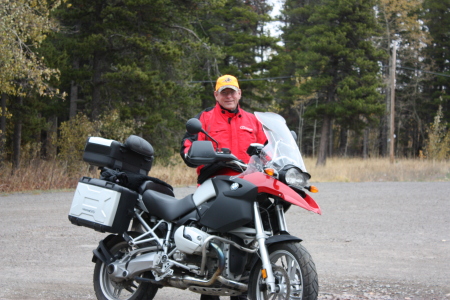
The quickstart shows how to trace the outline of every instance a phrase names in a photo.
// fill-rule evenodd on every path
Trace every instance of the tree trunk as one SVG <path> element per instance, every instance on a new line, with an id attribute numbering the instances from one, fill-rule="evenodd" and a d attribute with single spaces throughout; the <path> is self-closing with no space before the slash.
<path id="1" fill-rule="evenodd" d="M 332 157 L 333 155 L 333 121 L 334 120 L 330 119 L 328 133 L 329 133 L 328 146 L 328 157 Z"/>
<path id="2" fill-rule="evenodd" d="M 205 82 L 204 84 L 203 82 L 204 89 L 208 95 L 207 97 L 201 97 L 202 105 L 202 109 L 204 109 L 208 107 L 214 106 L 214 102 L 215 102 L 213 94 L 214 88 L 214 86 L 212 90 L 211 88 L 211 84 L 207 82 Z"/>
<path id="3" fill-rule="evenodd" d="M 18 96 L 17 107 L 18 105 L 15 115 L 13 141 L 13 172 L 20 167 L 21 147 L 22 122 L 22 114 L 21 110 L 23 105 L 23 96 Z"/>
<path id="4" fill-rule="evenodd" d="M 330 118 L 329 116 L 324 116 L 321 133 L 319 148 L 318 153 L 318 158 L 316 164 L 316 166 L 324 166 L 326 163 L 327 154 L 329 139 Z"/>
<path id="5" fill-rule="evenodd" d="M 390 128 L 389 125 L 390 119 L 389 115 L 390 109 L 390 89 L 389 84 L 391 80 L 391 69 L 392 57 L 390 49 L 391 41 L 392 41 L 390 24 L 389 19 L 384 3 L 381 12 L 384 19 L 385 29 L 385 33 L 387 49 L 383 49 L 388 55 L 388 57 L 384 63 L 384 65 L 386 68 L 386 77 L 385 81 L 386 87 L 385 92 L 386 111 L 386 115 L 382 117 L 380 127 L 380 137 L 379 152 L 382 157 L 386 157 L 388 154 L 388 146 L 389 132 Z"/>
<path id="6" fill-rule="evenodd" d="M 57 153 L 56 141 L 57 137 L 58 123 L 58 118 L 57 116 L 53 116 L 49 118 L 50 127 L 48 131 L 47 130 L 46 145 L 46 158 L 49 159 L 53 159 L 56 157 Z"/>
<path id="7" fill-rule="evenodd" d="M 326 164 L 327 152 L 331 152 L 329 146 L 331 138 L 332 118 L 328 115 L 324 115 L 323 120 L 320 140 L 318 154 L 318 158 L 315 166 L 323 166 Z M 327 96 L 326 103 L 330 103 L 334 101 L 335 92 L 334 88 L 329 88 L 327 92 Z"/>
<path id="8" fill-rule="evenodd" d="M 102 63 L 102 59 L 100 54 L 96 52 L 94 55 L 93 68 L 93 90 L 92 94 L 91 113 L 91 120 L 98 120 L 100 114 L 101 108 L 100 106 L 101 102 L 101 80 L 102 72 L 101 67 Z"/>
<path id="9" fill-rule="evenodd" d="M 315 156 L 315 145 L 316 137 L 317 123 L 317 119 L 315 119 L 314 122 L 313 134 L 312 145 L 312 155 L 314 159 Z M 316 98 L 316 103 L 315 107 L 317 108 L 318 100 L 318 98 Z"/>
<path id="10" fill-rule="evenodd" d="M 398 118 L 398 123 L 396 128 L 397 132 L 396 136 L 394 133 L 395 138 L 394 140 L 395 142 L 394 151 L 395 149 L 394 156 L 399 157 L 400 155 L 404 155 L 407 153 L 402 153 L 401 149 L 400 140 L 400 133 L 403 125 L 402 123 L 402 119 L 400 118 Z"/>
<path id="11" fill-rule="evenodd" d="M 1 98 L 1 105 L 0 112 L 1 110 L 0 121 L 0 164 L 4 161 L 5 157 L 4 158 L 5 153 L 5 149 L 6 131 L 6 107 L 7 95 L 4 93 L 2 93 Z"/>
<path id="12" fill-rule="evenodd" d="M 339 145 L 339 155 L 345 157 L 347 156 L 347 152 L 348 136 L 348 129 L 341 127 L 339 139 L 340 140 Z"/>
<path id="13" fill-rule="evenodd" d="M 368 148 L 369 134 L 369 130 L 367 127 L 364 131 L 363 142 L 363 159 L 367 159 L 368 157 Z"/>
<path id="14" fill-rule="evenodd" d="M 386 157 L 387 156 L 388 142 L 387 144 L 388 138 L 388 122 L 389 116 L 388 114 L 381 116 L 380 125 L 380 132 L 379 153 L 382 157 Z M 387 107 L 388 103 L 386 103 Z"/>
<path id="15" fill-rule="evenodd" d="M 304 153 L 302 152 L 303 128 L 303 119 L 304 109 L 304 105 L 305 104 L 301 103 L 300 107 L 297 111 L 298 115 L 298 128 L 297 137 L 297 141 L 296 141 L 299 147 L 301 153 Z"/>
<path id="16" fill-rule="evenodd" d="M 312 145 L 312 155 L 314 158 L 316 154 L 315 149 L 316 134 L 317 130 L 317 119 L 315 119 L 314 122 L 313 134 Z"/>
<path id="17" fill-rule="evenodd" d="M 395 120 L 395 95 L 396 61 L 396 43 L 394 40 L 392 59 L 391 65 L 390 80 L 391 80 L 390 85 L 390 106 L 389 137 L 390 141 L 389 145 L 390 163 L 394 163 L 394 159 L 395 155 L 394 151 L 395 141 L 395 128 L 394 124 Z"/>
<path id="18" fill-rule="evenodd" d="M 70 99 L 69 118 L 71 119 L 76 116 L 77 111 L 78 91 L 78 85 L 76 81 L 72 79 L 71 84 Z M 73 63 L 73 68 L 76 70 L 80 69 L 79 68 L 79 59 L 75 57 Z"/>

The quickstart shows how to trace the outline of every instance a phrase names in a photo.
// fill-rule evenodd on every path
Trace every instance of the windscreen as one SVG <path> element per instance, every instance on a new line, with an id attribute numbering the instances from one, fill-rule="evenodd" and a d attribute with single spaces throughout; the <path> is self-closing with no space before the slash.
<path id="1" fill-rule="evenodd" d="M 263 150 L 267 157 L 265 158 L 269 161 L 266 167 L 270 167 L 279 172 L 285 165 L 294 165 L 300 168 L 303 172 L 307 172 L 300 151 L 292 134 L 288 128 L 285 119 L 279 115 L 271 112 L 254 112 L 257 119 L 262 123 L 264 131 L 268 140 L 267 144 Z"/>

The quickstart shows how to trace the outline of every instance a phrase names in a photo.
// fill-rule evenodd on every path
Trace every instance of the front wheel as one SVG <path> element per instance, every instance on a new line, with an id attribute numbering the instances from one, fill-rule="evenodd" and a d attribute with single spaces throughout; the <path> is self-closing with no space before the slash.
<path id="1" fill-rule="evenodd" d="M 314 263 L 309 253 L 303 246 L 298 243 L 282 243 L 269 246 L 269 257 L 273 267 L 273 271 L 275 279 L 275 283 L 277 290 L 275 294 L 268 294 L 265 282 L 261 275 L 262 264 L 260 260 L 253 269 L 250 276 L 249 283 L 249 298 L 253 300 L 283 299 L 314 300 L 318 298 L 318 278 Z"/>
<path id="2" fill-rule="evenodd" d="M 150 300 L 153 299 L 158 289 L 158 286 L 147 282 L 140 282 L 132 280 L 117 282 L 114 281 L 109 277 L 106 264 L 99 260 L 97 260 L 94 271 L 94 289 L 98 300 L 142 300 L 146 299 Z M 123 240 L 119 241 L 116 240 L 109 245 L 112 256 L 119 258 L 126 254 L 130 249 L 128 243 Z"/>

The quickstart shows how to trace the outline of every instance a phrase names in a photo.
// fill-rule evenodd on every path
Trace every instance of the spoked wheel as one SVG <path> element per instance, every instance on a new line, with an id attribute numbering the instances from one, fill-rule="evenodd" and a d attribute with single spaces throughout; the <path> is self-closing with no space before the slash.
<path id="1" fill-rule="evenodd" d="M 261 275 L 261 261 L 257 264 L 251 273 L 249 284 L 249 292 L 250 299 L 255 300 L 295 299 L 310 300 L 318 299 L 318 279 L 314 263 L 309 253 L 304 247 L 297 243 L 283 243 L 274 245 L 269 248 L 269 255 L 275 279 L 276 293 L 272 294 L 268 293 L 265 281 Z"/>
<path id="2" fill-rule="evenodd" d="M 96 263 L 94 271 L 94 289 L 98 300 L 137 300 L 146 299 L 150 300 L 153 299 L 158 289 L 158 286 L 147 282 L 142 282 L 131 280 L 116 282 L 109 277 L 107 270 L 107 265 L 102 262 L 99 259 Z M 130 251 L 129 245 L 124 240 L 118 242 L 110 248 L 111 254 L 119 258 L 121 257 Z M 140 277 L 144 277 L 141 273 Z"/>

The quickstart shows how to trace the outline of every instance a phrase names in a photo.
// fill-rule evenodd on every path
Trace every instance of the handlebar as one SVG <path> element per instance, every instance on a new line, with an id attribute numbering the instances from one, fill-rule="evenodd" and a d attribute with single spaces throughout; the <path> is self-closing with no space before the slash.
<path id="1" fill-rule="evenodd" d="M 238 160 L 236 156 L 227 151 L 216 151 L 212 145 L 212 141 L 194 141 L 191 146 L 186 156 L 186 160 L 188 160 L 191 164 L 199 166 L 200 165 L 205 165 L 220 161 L 229 162 Z"/>
<path id="2" fill-rule="evenodd" d="M 243 172 L 244 171 L 247 169 L 248 165 L 239 160 L 235 160 L 227 162 L 229 164 L 234 164 L 241 168 Z"/>

